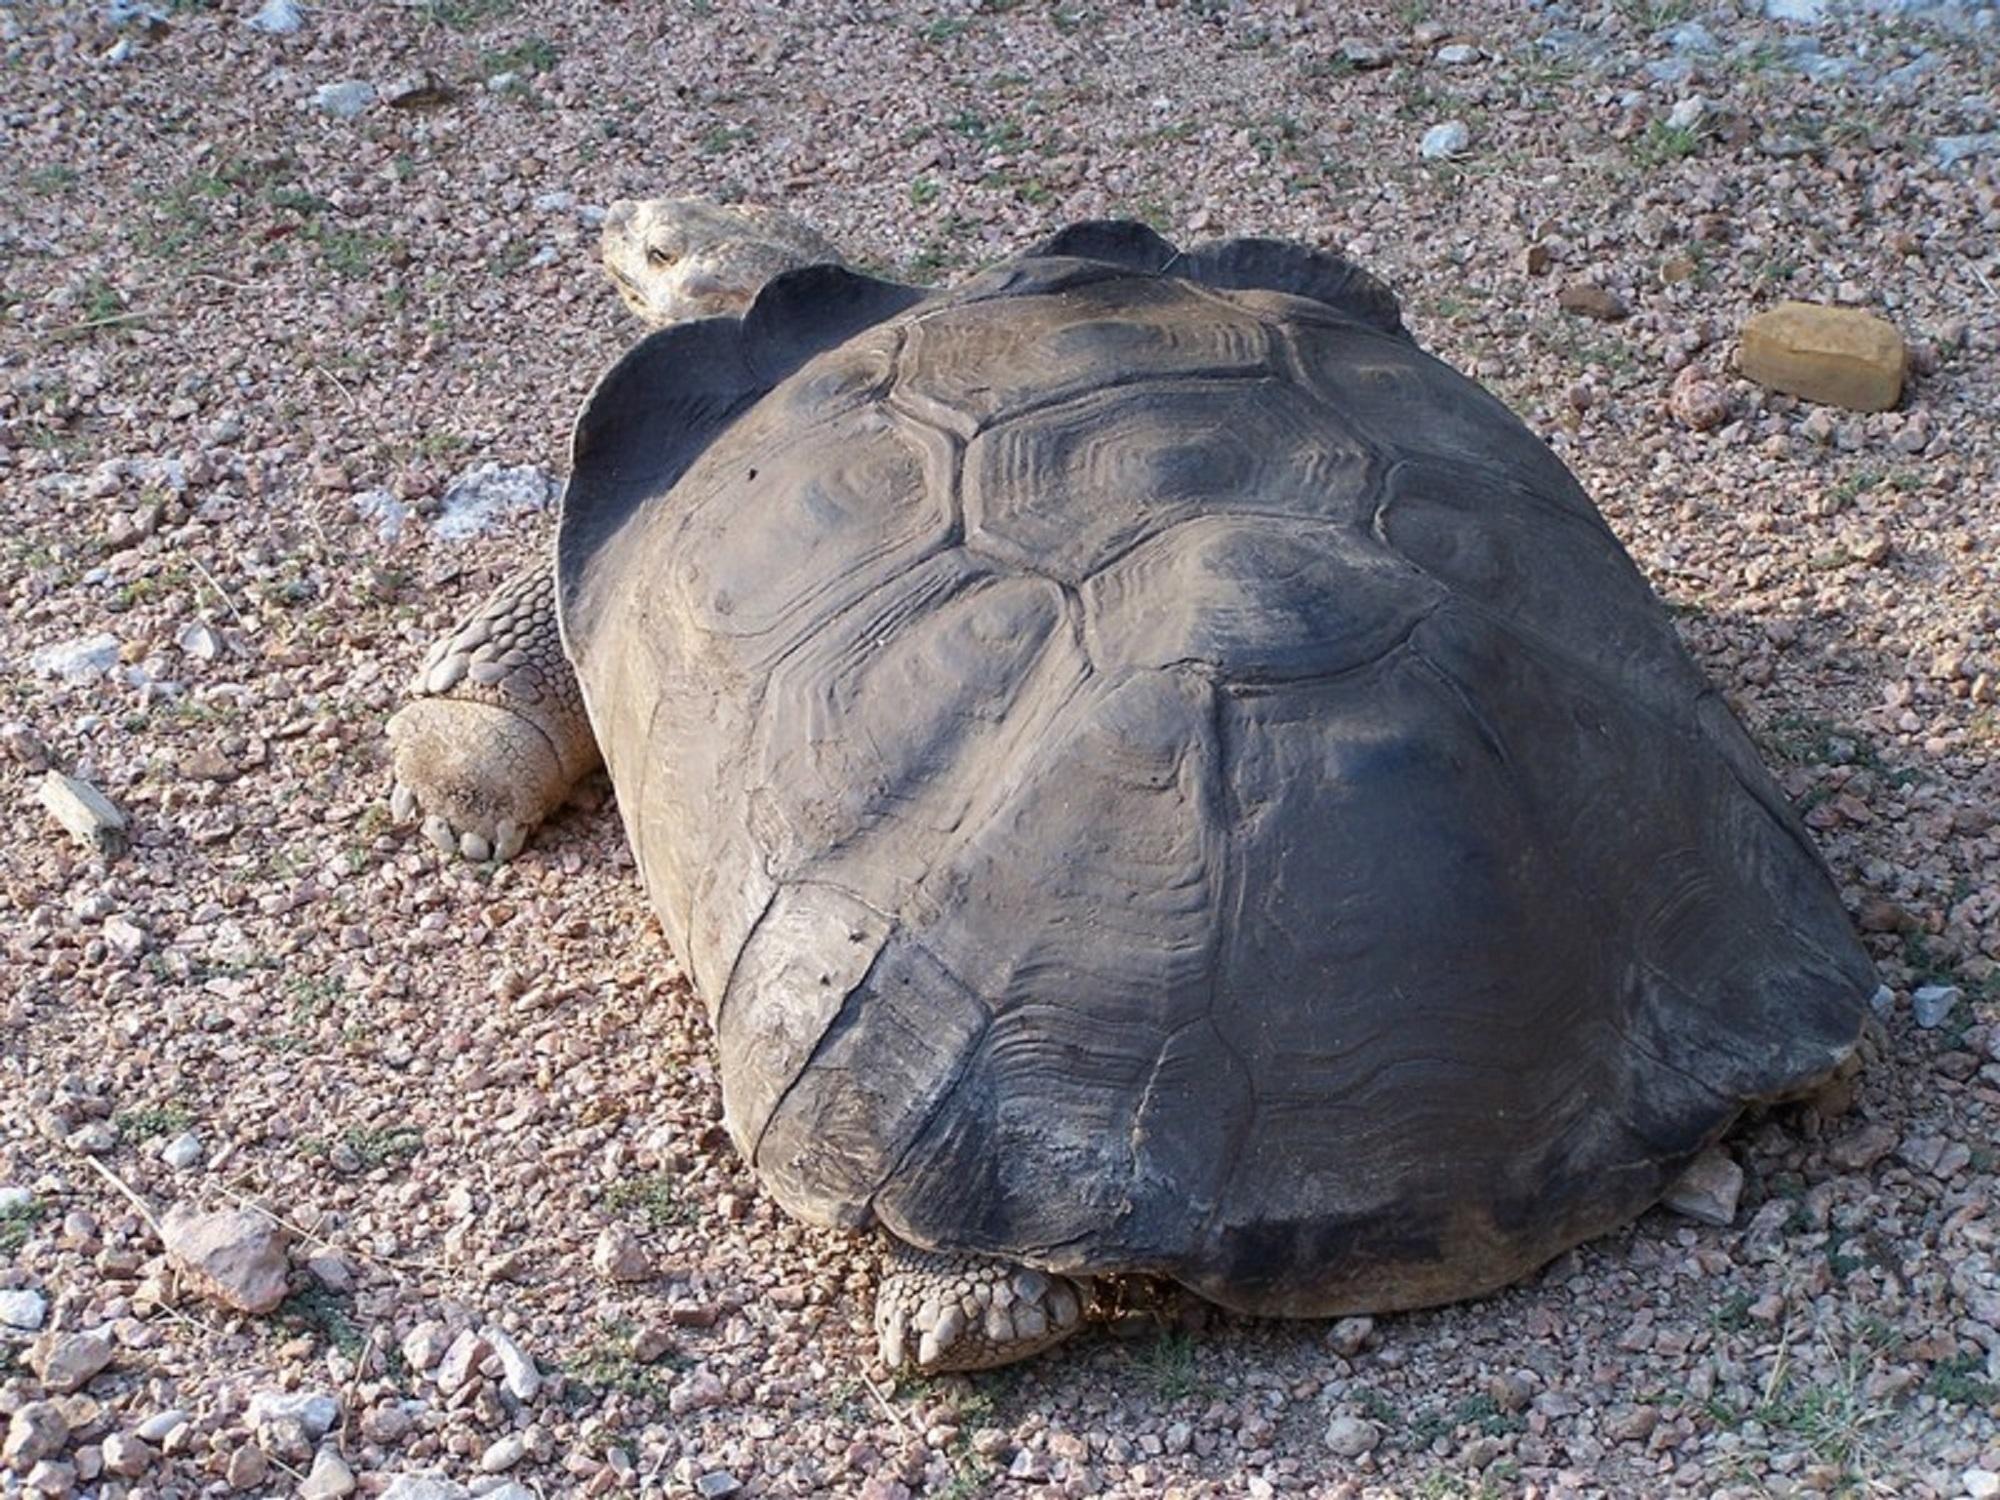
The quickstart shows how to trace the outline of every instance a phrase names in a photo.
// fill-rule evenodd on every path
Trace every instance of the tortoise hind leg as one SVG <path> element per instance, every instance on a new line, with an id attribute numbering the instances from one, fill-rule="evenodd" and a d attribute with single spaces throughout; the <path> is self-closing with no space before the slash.
<path id="1" fill-rule="evenodd" d="M 563 654 L 557 622 L 553 570 L 544 562 L 525 570 L 498 588 L 473 614 L 433 647 L 410 687 L 410 700 L 389 721 L 395 779 L 390 805 L 399 822 L 421 820 L 425 834 L 444 851 L 475 859 L 514 857 L 530 832 L 599 761 L 574 672 Z"/>
<path id="2" fill-rule="evenodd" d="M 876 1300 L 875 1319 L 881 1357 L 889 1369 L 923 1373 L 990 1368 L 1027 1358 L 1069 1337 L 1081 1326 L 1085 1301 L 1083 1290 L 1069 1278 L 988 1257 L 918 1250 L 890 1237 Z"/>

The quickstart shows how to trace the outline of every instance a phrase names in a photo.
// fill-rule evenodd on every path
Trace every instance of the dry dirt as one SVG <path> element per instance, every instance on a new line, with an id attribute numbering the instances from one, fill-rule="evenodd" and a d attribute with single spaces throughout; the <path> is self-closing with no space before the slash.
<path id="1" fill-rule="evenodd" d="M 22 1436 L 0 1493 L 289 1494 L 318 1458 L 317 1493 L 741 1494 L 1991 1495 L 2000 1489 L 2000 1297 L 1995 1126 L 2000 1117 L 2000 475 L 1997 471 L 2000 24 L 1983 3 L 1916 12 L 1801 0 L 1754 4 L 1405 5 L 712 3 L 469 0 L 312 6 L 294 36 L 255 30 L 235 4 L 175 3 L 158 18 L 31 1 L 0 5 L 0 599 L 0 761 L 16 832 L 0 851 L 0 1312 L 68 1334 L 109 1327 L 111 1367 L 48 1409 L 29 1328 L 0 1327 L 0 1420 Z M 1575 465 L 1810 818 L 1892 990 L 1854 1096 L 1747 1122 L 1729 1143 L 1748 1179 L 1730 1228 L 1653 1214 L 1499 1297 L 1365 1326 L 1138 1319 L 1005 1374 L 894 1385 L 871 1365 L 869 1248 L 783 1221 L 723 1140 L 703 1020 L 645 910 L 608 807 L 568 810 L 503 871 L 443 865 L 419 837 L 387 826 L 382 724 L 427 641 L 547 538 L 548 515 L 519 509 L 467 540 L 443 499 L 451 477 L 484 462 L 559 470 L 578 398 L 635 331 L 595 268 L 593 212 L 618 196 L 675 191 L 782 201 L 880 268 L 945 280 L 1071 218 L 1123 212 L 1177 234 L 1280 233 L 1349 252 L 1398 285 L 1421 340 L 1490 383 Z M 1913 340 L 1917 373 L 1899 411 L 1863 418 L 1762 394 L 1732 369 L 1743 316 L 1787 295 L 1873 308 Z M 292 1295 L 272 1315 L 231 1315 L 167 1275 L 146 1215 L 247 1199 L 292 1226 Z M 109 863 L 73 845 L 33 800 L 44 760 L 99 786 L 132 822 L 132 849 Z M 1676 372 L 1712 375 L 1726 421 L 1695 432 L 1667 409 Z M 1630 316 L 1601 322 L 1558 305 L 1578 281 L 1611 291 Z M 1420 158 L 1424 133 L 1456 119 L 1468 138 L 1453 160 Z M 381 91 L 351 119 L 315 101 L 344 80 Z M 468 1337 L 486 1327 L 508 1330 L 538 1373 Z M 331 1396 L 275 1417 L 267 1392 Z"/>

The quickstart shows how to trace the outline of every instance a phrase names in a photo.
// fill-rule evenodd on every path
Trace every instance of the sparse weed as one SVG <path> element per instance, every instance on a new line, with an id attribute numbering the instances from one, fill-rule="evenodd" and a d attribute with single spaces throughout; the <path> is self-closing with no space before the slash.
<path id="1" fill-rule="evenodd" d="M 19 1250 L 26 1242 L 33 1228 L 48 1212 L 46 1205 L 33 1199 L 12 1204 L 0 1209 L 0 1252 L 11 1254 Z"/>
<path id="2" fill-rule="evenodd" d="M 1194 1341 L 1184 1331 L 1165 1332 L 1145 1346 L 1138 1356 L 1138 1364 L 1146 1380 L 1158 1397 L 1166 1401 L 1179 1401 L 1208 1395 L 1212 1387 L 1198 1373 Z"/>
<path id="3" fill-rule="evenodd" d="M 422 1133 L 414 1127 L 404 1126 L 383 1127 L 353 1127 L 342 1133 L 341 1140 L 356 1156 L 365 1170 L 409 1160 L 421 1150 L 423 1143 Z"/>
<path id="4" fill-rule="evenodd" d="M 117 1114 L 112 1121 L 120 1139 L 129 1142 L 142 1142 L 163 1135 L 177 1134 L 186 1129 L 193 1119 L 192 1113 L 180 1106 L 169 1105 L 142 1108 Z"/>
<path id="5" fill-rule="evenodd" d="M 548 71 L 558 63 L 560 53 L 555 46 L 539 34 L 532 34 L 509 47 L 481 52 L 481 68 L 488 77 L 509 73 L 532 75 Z"/>
<path id="6" fill-rule="evenodd" d="M 604 1196 L 606 1206 L 616 1212 L 635 1214 L 657 1231 L 688 1222 L 694 1217 L 687 1205 L 679 1200 L 672 1177 L 666 1172 L 653 1172 L 620 1181 L 608 1188 Z"/>

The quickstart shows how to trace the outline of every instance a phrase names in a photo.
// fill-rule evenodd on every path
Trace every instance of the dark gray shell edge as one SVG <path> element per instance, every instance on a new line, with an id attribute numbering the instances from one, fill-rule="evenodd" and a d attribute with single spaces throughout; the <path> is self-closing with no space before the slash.
<path id="1" fill-rule="evenodd" d="M 591 559 L 645 501 L 664 494 L 722 431 L 761 397 L 809 359 L 923 300 L 927 291 L 854 273 L 838 266 L 818 265 L 782 274 L 764 287 L 746 314 L 705 319 L 661 329 L 645 337 L 614 364 L 588 395 L 572 432 L 570 478 L 564 495 L 556 547 L 559 610 L 566 648 L 575 656 L 576 642 L 589 637 L 596 612 L 587 586 Z"/>
<path id="2" fill-rule="evenodd" d="M 1210 241 L 1184 253 L 1143 223 L 1123 220 L 1090 220 L 1067 227 L 1029 250 L 1029 256 L 1058 256 L 1094 260 L 1151 274 L 1173 275 L 1221 290 L 1268 290 L 1306 297 L 1371 328 L 1407 339 L 1395 293 L 1377 277 L 1341 257 L 1281 240 L 1250 237 Z"/>

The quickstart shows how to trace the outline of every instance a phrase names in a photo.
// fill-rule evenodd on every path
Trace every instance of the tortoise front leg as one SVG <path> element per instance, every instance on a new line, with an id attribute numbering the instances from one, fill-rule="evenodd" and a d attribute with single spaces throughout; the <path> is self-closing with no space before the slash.
<path id="1" fill-rule="evenodd" d="M 990 1368 L 1025 1359 L 1071 1336 L 1082 1324 L 1085 1295 L 1072 1279 L 989 1257 L 920 1250 L 889 1237 L 874 1311 L 881 1358 L 890 1369 L 923 1373 Z"/>
<path id="2" fill-rule="evenodd" d="M 410 700 L 388 721 L 395 775 L 390 807 L 400 823 L 421 819 L 424 832 L 442 850 L 476 860 L 513 858 L 534 826 L 558 806 L 576 782 L 600 762 L 575 675 L 561 648 L 552 567 L 543 562 L 523 571 L 497 589 L 473 614 L 433 647 L 409 688 Z"/>

